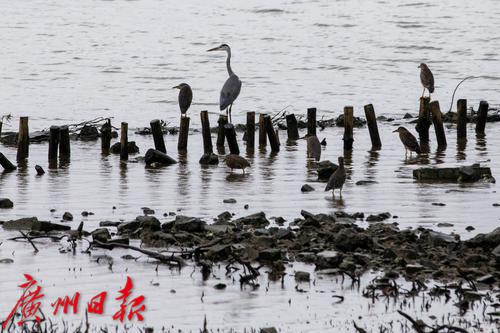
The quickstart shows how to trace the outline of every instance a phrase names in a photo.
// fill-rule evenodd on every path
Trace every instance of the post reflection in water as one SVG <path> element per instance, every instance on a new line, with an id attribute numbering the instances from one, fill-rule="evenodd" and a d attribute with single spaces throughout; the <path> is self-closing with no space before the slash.
<path id="1" fill-rule="evenodd" d="M 434 156 L 434 160 L 436 164 L 440 164 L 444 163 L 444 159 L 446 155 L 446 148 L 440 148 L 438 147 L 435 152 Z"/>
<path id="2" fill-rule="evenodd" d="M 462 161 L 466 160 L 467 156 L 466 151 L 467 144 L 467 140 L 466 140 L 461 139 L 457 140 L 456 148 L 457 150 L 456 157 L 457 161 Z"/>
<path id="3" fill-rule="evenodd" d="M 484 135 L 476 135 L 476 151 L 478 151 L 480 156 L 486 156 L 487 154 L 487 143 L 486 136 Z"/>

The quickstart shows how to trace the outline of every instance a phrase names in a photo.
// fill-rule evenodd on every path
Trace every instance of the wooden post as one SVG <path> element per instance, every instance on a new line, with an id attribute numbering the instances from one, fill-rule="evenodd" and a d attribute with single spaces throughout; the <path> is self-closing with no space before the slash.
<path id="1" fill-rule="evenodd" d="M 145 157 L 145 161 L 146 165 L 149 165 L 153 163 L 157 163 L 165 165 L 169 165 L 177 163 L 178 162 L 163 152 L 160 151 L 155 149 L 150 149 L 146 152 Z"/>
<path id="2" fill-rule="evenodd" d="M 186 116 L 181 116 L 180 123 L 180 127 L 178 141 L 178 150 L 181 151 L 185 151 L 187 150 L 188 140 L 189 128 L 190 118 Z"/>
<path id="3" fill-rule="evenodd" d="M 7 171 L 11 171 L 16 170 L 17 167 L 11 163 L 3 153 L 0 153 L 0 165 Z"/>
<path id="4" fill-rule="evenodd" d="M 224 147 L 225 138 L 224 133 L 225 133 L 224 128 L 225 124 L 229 123 L 228 122 L 227 116 L 223 115 L 220 115 L 218 121 L 218 134 L 216 143 L 217 147 Z"/>
<path id="5" fill-rule="evenodd" d="M 120 147 L 120 160 L 123 161 L 127 161 L 129 156 L 128 149 L 128 123 L 122 121 L 121 126 Z"/>
<path id="6" fill-rule="evenodd" d="M 419 134 L 419 139 L 421 144 L 428 143 L 429 141 L 429 130 L 431 123 L 430 99 L 429 97 L 420 97 L 420 103 L 419 116 L 417 121 L 417 125 L 414 127 Z"/>
<path id="7" fill-rule="evenodd" d="M 60 158 L 65 160 L 69 160 L 71 154 L 70 145 L 70 137 L 69 130 L 68 126 L 62 126 L 60 127 L 59 148 L 59 156 Z"/>
<path id="8" fill-rule="evenodd" d="M 441 111 L 440 110 L 439 102 L 438 101 L 434 101 L 430 103 L 430 105 L 432 116 L 432 121 L 434 125 L 438 147 L 443 148 L 447 147 L 447 143 L 443 124 Z"/>
<path id="9" fill-rule="evenodd" d="M 459 99 L 457 102 L 457 140 L 467 140 L 467 100 L 465 99 Z"/>
<path id="10" fill-rule="evenodd" d="M 29 154 L 29 134 L 28 121 L 28 117 L 20 117 L 18 137 L 17 145 L 18 149 L 17 150 L 17 161 L 20 161 L 25 159 L 28 158 Z"/>
<path id="11" fill-rule="evenodd" d="M 57 162 L 58 152 L 60 127 L 58 126 L 52 126 L 50 127 L 49 136 L 49 145 L 48 156 L 49 164 L 52 163 Z"/>
<path id="12" fill-rule="evenodd" d="M 150 125 L 153 137 L 155 148 L 157 150 L 162 152 L 166 154 L 167 153 L 166 148 L 164 141 L 160 120 L 156 119 L 155 119 L 150 122 Z"/>
<path id="13" fill-rule="evenodd" d="M 0 138 L 2 133 L 3 122 L 1 121 L 0 121 Z"/>
<path id="14" fill-rule="evenodd" d="M 365 116 L 366 116 L 368 128 L 372 145 L 372 150 L 377 150 L 381 148 L 382 146 L 378 130 L 377 122 L 374 109 L 372 104 L 369 104 L 364 106 Z"/>
<path id="15" fill-rule="evenodd" d="M 264 114 L 260 114 L 259 117 L 259 147 L 266 147 L 267 143 L 266 135 L 265 120 L 266 115 Z"/>
<path id="16" fill-rule="evenodd" d="M 110 119 L 107 119 L 106 123 L 102 125 L 101 130 L 101 150 L 102 154 L 109 154 L 110 149 L 111 135 L 111 124 Z"/>
<path id="17" fill-rule="evenodd" d="M 344 150 L 352 150 L 354 138 L 353 140 L 353 120 L 354 122 L 353 113 L 353 107 L 351 106 L 346 106 L 344 109 L 344 134 L 343 138 L 344 144 Z"/>
<path id="18" fill-rule="evenodd" d="M 296 118 L 294 114 L 288 114 L 287 116 L 286 114 L 287 132 L 288 140 L 298 140 L 299 138 L 298 126 Z"/>
<path id="19" fill-rule="evenodd" d="M 264 118 L 264 126 L 266 130 L 268 138 L 270 143 L 271 149 L 274 152 L 279 152 L 279 142 L 276 136 L 276 133 L 273 126 L 272 121 L 270 116 L 266 115 Z"/>
<path id="20" fill-rule="evenodd" d="M 312 136 L 316 135 L 316 108 L 308 108 L 307 113 L 307 121 L 308 129 L 307 136 Z"/>
<path id="21" fill-rule="evenodd" d="M 239 155 L 240 152 L 239 149 L 236 137 L 236 135 L 234 127 L 231 123 L 229 123 L 224 126 L 224 134 L 227 140 L 229 148 L 231 154 Z"/>
<path id="22" fill-rule="evenodd" d="M 35 169 L 36 171 L 38 176 L 43 176 L 41 175 L 45 174 L 45 172 L 43 168 L 44 167 L 42 167 L 39 165 L 35 165 Z"/>
<path id="23" fill-rule="evenodd" d="M 246 136 L 247 152 L 250 152 L 254 151 L 255 147 L 255 112 L 247 112 Z"/>
<path id="24" fill-rule="evenodd" d="M 277 127 L 275 130 L 275 133 L 278 145 L 282 145 L 281 144 L 279 136 L 279 130 Z"/>
<path id="25" fill-rule="evenodd" d="M 204 150 L 204 154 L 211 154 L 213 153 L 213 149 L 209 120 L 208 111 L 201 111 L 200 114 L 201 121 L 202 127 L 202 133 Z"/>
<path id="26" fill-rule="evenodd" d="M 485 127 L 487 119 L 487 114 L 489 106 L 487 101 L 481 101 L 479 106 L 477 119 L 476 128 L 476 134 L 479 135 L 484 135 L 485 133 Z"/>

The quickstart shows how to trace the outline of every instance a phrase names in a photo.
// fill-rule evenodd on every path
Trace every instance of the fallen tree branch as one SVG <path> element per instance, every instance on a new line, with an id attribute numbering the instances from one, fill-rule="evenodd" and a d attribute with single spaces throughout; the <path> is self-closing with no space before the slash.
<path id="1" fill-rule="evenodd" d="M 24 238 L 31 244 L 35 251 L 35 253 L 39 252 L 38 248 L 36 246 L 30 238 L 30 237 L 25 234 L 24 232 L 20 231 L 19 231 Z"/>

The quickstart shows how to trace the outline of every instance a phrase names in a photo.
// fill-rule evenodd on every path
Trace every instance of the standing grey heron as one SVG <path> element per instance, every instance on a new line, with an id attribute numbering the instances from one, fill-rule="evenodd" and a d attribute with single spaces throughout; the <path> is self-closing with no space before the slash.
<path id="1" fill-rule="evenodd" d="M 426 88 L 429 92 L 429 99 L 432 92 L 433 94 L 434 90 L 434 78 L 432 73 L 428 67 L 425 63 L 422 63 L 417 67 L 421 69 L 420 75 L 420 79 L 422 84 L 424 88 L 423 90 L 422 97 L 424 96 L 425 90 Z"/>
<path id="2" fill-rule="evenodd" d="M 229 122 L 231 123 L 231 113 L 232 105 L 238 96 L 240 92 L 242 83 L 236 74 L 232 71 L 230 63 L 231 57 L 231 51 L 230 47 L 226 44 L 221 44 L 220 46 L 207 50 L 207 52 L 216 51 L 223 51 L 227 52 L 227 56 L 226 63 L 229 77 L 224 84 L 220 93 L 220 110 L 226 110 L 226 114 L 229 118 Z"/>
<path id="3" fill-rule="evenodd" d="M 187 110 L 188 110 L 190 106 L 192 101 L 192 97 L 193 97 L 191 88 L 188 84 L 184 83 L 182 83 L 172 88 L 175 89 L 179 89 L 178 101 L 181 113 L 181 116 L 186 116 Z"/>

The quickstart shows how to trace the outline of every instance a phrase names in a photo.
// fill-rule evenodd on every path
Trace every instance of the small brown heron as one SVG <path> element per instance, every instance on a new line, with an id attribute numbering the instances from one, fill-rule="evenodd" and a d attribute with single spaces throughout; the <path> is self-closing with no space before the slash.
<path id="1" fill-rule="evenodd" d="M 423 86 L 423 90 L 422 97 L 424 96 L 425 90 L 426 88 L 429 92 L 429 97 L 434 91 L 434 78 L 432 73 L 428 67 L 425 63 L 422 63 L 417 67 L 421 69 L 420 75 L 420 79 Z"/>
<path id="2" fill-rule="evenodd" d="M 398 132 L 399 134 L 400 139 L 403 144 L 405 148 L 405 155 L 407 155 L 407 151 L 410 150 L 410 157 L 412 153 L 414 150 L 417 154 L 421 154 L 421 150 L 417 140 L 415 136 L 405 128 L 403 127 L 398 127 L 397 129 L 392 132 Z"/>
<path id="3" fill-rule="evenodd" d="M 181 116 L 186 116 L 186 113 L 190 106 L 192 101 L 192 97 L 193 97 L 191 88 L 188 84 L 184 83 L 182 83 L 172 88 L 175 89 L 179 89 L 178 101 L 181 113 Z"/>
<path id="4" fill-rule="evenodd" d="M 242 169 L 244 174 L 245 172 L 245 168 L 250 167 L 250 163 L 244 158 L 238 155 L 234 154 L 230 154 L 225 157 L 226 166 L 227 165 L 231 170 L 232 173 L 233 169 Z"/>
<path id="5" fill-rule="evenodd" d="M 338 157 L 338 162 L 339 164 L 337 168 L 332 175 L 331 175 L 325 188 L 325 191 L 333 190 L 332 193 L 333 193 L 333 197 L 335 197 L 334 193 L 335 189 L 339 189 L 340 191 L 340 197 L 342 197 L 342 189 L 346 179 L 346 174 L 344 166 L 344 158 L 342 157 Z"/>
<path id="6" fill-rule="evenodd" d="M 221 44 L 220 46 L 207 50 L 207 52 L 216 51 L 225 51 L 227 54 L 226 64 L 229 77 L 224 84 L 222 89 L 220 93 L 220 110 L 226 110 L 226 114 L 229 118 L 229 123 L 231 123 L 231 113 L 232 105 L 238 96 L 240 92 L 242 83 L 236 74 L 232 71 L 230 63 L 231 57 L 231 51 L 230 47 L 226 44 Z"/>
<path id="7" fill-rule="evenodd" d="M 321 145 L 319 140 L 316 135 L 312 135 L 308 137 L 307 138 L 307 153 L 309 158 L 313 158 L 317 161 L 319 161 L 321 156 Z"/>

